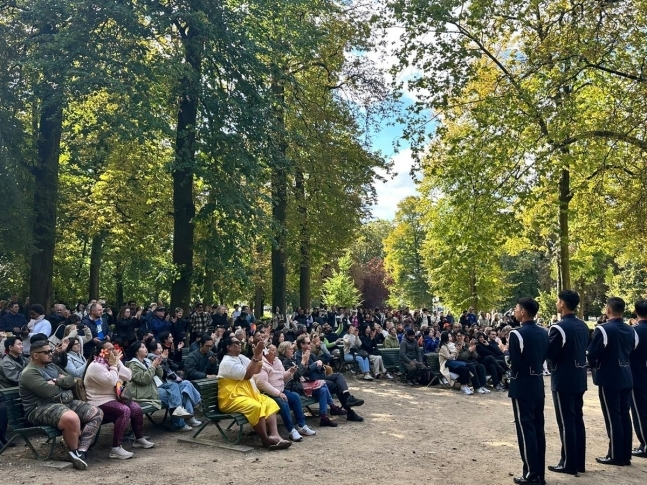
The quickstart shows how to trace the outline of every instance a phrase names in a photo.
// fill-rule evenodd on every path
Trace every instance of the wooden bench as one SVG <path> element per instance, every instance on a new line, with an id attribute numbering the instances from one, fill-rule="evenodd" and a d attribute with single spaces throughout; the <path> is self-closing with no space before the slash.
<path id="1" fill-rule="evenodd" d="M 442 382 L 443 376 L 440 370 L 439 355 L 438 353 L 429 353 L 424 355 L 430 368 L 433 378 L 429 385 L 437 384 Z"/>
<path id="2" fill-rule="evenodd" d="M 160 411 L 160 409 L 150 403 L 141 402 L 137 402 L 141 408 L 143 413 L 150 422 L 152 424 L 156 426 L 164 424 L 169 415 L 169 410 L 167 406 L 162 403 L 162 407 L 161 410 L 164 410 L 165 414 L 160 422 L 155 421 L 152 416 L 155 412 Z"/>
<path id="3" fill-rule="evenodd" d="M 244 426 L 248 421 L 244 415 L 240 413 L 224 413 L 219 410 L 218 405 L 218 379 L 201 379 L 192 381 L 193 385 L 198 389 L 201 395 L 203 412 L 205 419 L 198 429 L 192 434 L 192 438 L 196 438 L 205 428 L 210 422 L 214 423 L 224 440 L 228 443 L 239 444 L 241 440 Z M 236 429 L 235 426 L 238 427 L 236 435 L 233 440 L 228 432 L 233 428 Z"/>
<path id="4" fill-rule="evenodd" d="M 56 445 L 56 437 L 63 435 L 60 430 L 51 426 L 31 425 L 25 418 L 23 406 L 18 387 L 0 389 L 0 393 L 6 399 L 6 407 L 8 418 L 8 424 L 11 429 L 11 433 L 8 437 L 7 443 L 0 449 L 0 455 L 14 442 L 19 438 L 22 438 L 30 449 L 35 459 L 42 461 L 51 459 L 53 453 Z M 47 441 L 50 445 L 46 454 L 40 454 L 29 439 L 39 435 L 43 435 L 47 437 Z"/>
<path id="5" fill-rule="evenodd" d="M 201 379 L 192 381 L 193 385 L 198 389 L 201 395 L 203 412 L 205 419 L 198 429 L 192 434 L 192 438 L 196 438 L 205 428 L 210 422 L 214 423 L 222 437 L 227 443 L 236 444 L 240 443 L 242 436 L 244 425 L 249 423 L 246 417 L 240 413 L 225 413 L 219 410 L 218 405 L 218 379 Z M 302 406 L 308 410 L 314 417 L 318 415 L 309 407 L 318 403 L 318 400 L 314 398 L 305 396 L 301 396 L 301 400 Z M 229 432 L 232 430 L 236 431 L 235 425 L 238 427 L 234 439 Z"/>
<path id="6" fill-rule="evenodd" d="M 396 372 L 400 372 L 400 348 L 379 348 L 379 352 L 382 357 L 383 363 L 386 369 Z"/>

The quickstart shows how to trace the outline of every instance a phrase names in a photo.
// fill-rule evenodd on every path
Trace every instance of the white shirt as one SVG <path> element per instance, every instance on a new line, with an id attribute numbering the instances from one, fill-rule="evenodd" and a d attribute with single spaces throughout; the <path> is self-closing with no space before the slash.
<path id="1" fill-rule="evenodd" d="M 218 372 L 218 378 L 224 378 L 242 381 L 244 378 L 247 371 L 247 368 L 251 361 L 250 359 L 243 355 L 235 356 L 225 355 L 219 365 Z M 258 390 L 253 379 L 249 379 L 253 387 Z"/>

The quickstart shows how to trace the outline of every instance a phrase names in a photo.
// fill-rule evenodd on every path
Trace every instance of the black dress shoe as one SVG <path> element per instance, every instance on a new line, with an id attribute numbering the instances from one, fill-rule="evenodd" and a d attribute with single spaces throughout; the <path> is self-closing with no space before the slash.
<path id="1" fill-rule="evenodd" d="M 514 477 L 513 480 L 514 483 L 520 485 L 544 485 L 545 483 L 546 482 L 539 477 L 523 478 L 525 477 Z"/>
<path id="2" fill-rule="evenodd" d="M 578 472 L 574 470 L 570 470 L 561 465 L 550 465 L 549 464 L 548 469 L 549 470 L 556 473 L 562 473 L 566 474 L 577 475 Z"/>
<path id="3" fill-rule="evenodd" d="M 644 450 L 640 448 L 635 448 L 637 449 L 633 449 L 631 453 L 633 457 L 640 457 L 647 458 L 647 451 Z"/>
<path id="4" fill-rule="evenodd" d="M 622 466 L 626 466 L 631 464 L 630 461 L 623 461 L 612 459 L 611 457 L 605 456 L 607 457 L 596 457 L 596 462 L 606 465 Z"/>

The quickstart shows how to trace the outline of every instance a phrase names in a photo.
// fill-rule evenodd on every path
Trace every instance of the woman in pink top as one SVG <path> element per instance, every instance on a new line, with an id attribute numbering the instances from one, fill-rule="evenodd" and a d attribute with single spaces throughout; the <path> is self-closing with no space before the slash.
<path id="1" fill-rule="evenodd" d="M 253 376 L 256 385 L 260 391 L 274 399 L 279 406 L 279 412 L 286 428 L 289 433 L 289 439 L 292 441 L 302 441 L 302 435 L 310 436 L 315 435 L 315 431 L 309 428 L 306 424 L 299 394 L 285 389 L 285 382 L 290 380 L 295 376 L 296 367 L 293 367 L 286 371 L 281 361 L 277 357 L 277 349 L 275 345 L 270 345 L 267 349 L 267 353 L 263 356 L 261 372 Z M 291 409 L 293 410 L 297 421 L 296 429 L 291 418 Z"/>
<path id="2" fill-rule="evenodd" d="M 136 448 L 151 448 L 155 445 L 143 437 L 143 414 L 139 405 L 135 402 L 124 403 L 117 400 L 116 387 L 118 380 L 129 381 L 132 376 L 131 370 L 121 363 L 122 352 L 115 350 L 111 342 L 105 342 L 96 347 L 94 354 L 88 362 L 84 378 L 84 382 L 88 402 L 100 408 L 104 414 L 103 423 L 114 422 L 113 445 L 108 458 L 128 459 L 134 454 L 123 449 L 122 444 L 124 434 L 129 421 L 131 425 L 136 438 L 133 445 Z"/>

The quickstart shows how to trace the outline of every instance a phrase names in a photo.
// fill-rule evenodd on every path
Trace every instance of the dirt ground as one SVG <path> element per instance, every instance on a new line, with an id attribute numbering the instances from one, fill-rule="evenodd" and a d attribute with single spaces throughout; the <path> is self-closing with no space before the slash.
<path id="1" fill-rule="evenodd" d="M 12 475 L 3 482 L 10 484 L 124 483 L 141 484 L 253 484 L 306 479 L 316 483 L 357 484 L 389 483 L 476 484 L 512 484 L 512 477 L 520 474 L 521 466 L 510 401 L 506 392 L 467 396 L 454 391 L 437 388 L 413 388 L 391 381 L 366 382 L 347 375 L 352 393 L 366 400 L 365 406 L 356 409 L 366 420 L 362 423 L 351 423 L 337 417 L 338 428 L 319 428 L 317 419 L 309 418 L 309 423 L 318 433 L 284 451 L 270 452 L 260 448 L 260 440 L 254 436 L 246 436 L 243 443 L 255 446 L 255 451 L 246 454 L 216 447 L 178 443 L 178 437 L 188 437 L 187 433 L 172 433 L 146 423 L 146 433 L 157 446 L 150 450 L 136 450 L 133 459 L 124 461 L 107 459 L 111 440 L 111 425 L 104 426 L 98 445 L 89 454 L 89 469 L 85 471 L 50 469 L 33 459 L 29 450 L 21 444 L 0 456 L 3 471 Z M 585 395 L 585 418 L 587 429 L 587 472 L 579 477 L 559 475 L 547 471 L 547 484 L 574 483 L 584 485 L 606 484 L 611 481 L 618 485 L 643 484 L 647 481 L 647 459 L 635 458 L 631 467 L 606 467 L 595 463 L 595 457 L 606 454 L 607 441 L 596 389 L 589 379 L 589 390 Z M 546 403 L 547 464 L 556 464 L 559 458 L 559 439 L 551 398 Z M 215 427 L 210 424 L 199 437 L 223 442 Z M 62 444 L 58 454 L 65 456 Z M 550 378 L 545 378 L 548 392 Z"/>

